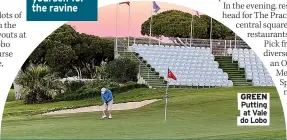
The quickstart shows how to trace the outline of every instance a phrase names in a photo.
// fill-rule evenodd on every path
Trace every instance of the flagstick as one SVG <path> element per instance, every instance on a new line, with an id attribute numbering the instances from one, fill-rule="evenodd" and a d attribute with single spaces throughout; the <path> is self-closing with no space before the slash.
<path id="1" fill-rule="evenodd" d="M 130 47 L 129 43 L 130 45 L 130 4 L 129 6 L 129 17 L 128 30 L 128 47 Z"/>
<path id="2" fill-rule="evenodd" d="M 192 33 L 195 33 L 195 30 L 194 25 L 196 24 L 193 24 L 192 27 Z M 193 21 L 194 23 L 194 18 Z M 193 14 L 193 16 L 194 16 L 194 15 Z M 192 35 L 192 37 L 193 37 L 193 36 Z"/>
<path id="3" fill-rule="evenodd" d="M 117 49 L 118 42 L 118 32 L 117 28 L 119 27 L 117 27 L 118 21 L 118 5 L 120 4 L 117 4 L 116 11 L 116 34 L 115 47 L 115 59 L 117 54 L 117 51 L 118 47 Z"/>
<path id="4" fill-rule="evenodd" d="M 213 50 L 212 45 L 213 47 L 212 40 L 212 25 L 213 27 L 212 23 L 213 25 L 213 20 L 211 16 L 211 20 L 210 31 L 210 48 L 212 53 L 212 48 Z"/>
<path id="5" fill-rule="evenodd" d="M 235 48 L 236 50 L 236 46 L 237 42 L 236 44 L 237 38 L 236 32 L 235 34 Z"/>
<path id="6" fill-rule="evenodd" d="M 193 16 L 192 14 L 191 26 L 191 30 L 190 43 L 190 47 L 191 47 L 193 35 Z"/>
<path id="7" fill-rule="evenodd" d="M 167 110 L 168 96 L 168 92 L 169 82 L 169 78 L 167 81 L 166 92 L 165 99 L 166 97 L 165 111 L 165 123 L 166 125 L 167 115 Z"/>
<path id="8" fill-rule="evenodd" d="M 149 45 L 151 45 L 151 41 L 152 33 L 152 24 L 153 10 L 153 6 L 152 4 L 151 13 L 150 26 L 150 32 Z"/>

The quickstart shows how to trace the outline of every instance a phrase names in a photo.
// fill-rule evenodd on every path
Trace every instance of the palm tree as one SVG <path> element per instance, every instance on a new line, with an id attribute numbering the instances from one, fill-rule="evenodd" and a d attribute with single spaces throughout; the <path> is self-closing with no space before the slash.
<path id="1" fill-rule="evenodd" d="M 45 65 L 40 65 L 36 66 L 30 65 L 26 71 L 25 72 L 21 72 L 16 80 L 16 84 L 22 85 L 23 89 L 23 93 L 26 94 L 25 101 L 25 102 L 29 104 L 45 102 L 52 100 L 53 95 L 57 92 L 56 91 L 59 87 L 60 83 L 56 78 L 55 74 L 51 71 L 49 67 Z"/>

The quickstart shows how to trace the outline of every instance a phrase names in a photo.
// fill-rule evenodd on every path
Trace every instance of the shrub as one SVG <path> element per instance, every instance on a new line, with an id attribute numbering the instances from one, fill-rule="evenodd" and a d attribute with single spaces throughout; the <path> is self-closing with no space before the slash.
<path id="1" fill-rule="evenodd" d="M 95 81 L 88 83 L 77 90 L 75 91 L 69 91 L 63 94 L 57 96 L 56 99 L 58 101 L 63 101 L 80 100 L 92 98 L 99 96 L 100 96 L 100 90 L 103 86 L 104 87 L 111 90 L 114 93 L 112 94 L 116 94 L 129 91 L 130 90 L 137 88 L 144 88 L 148 87 L 145 85 L 141 85 L 133 82 L 129 82 L 125 84 L 121 84 L 113 82 L 100 80 L 95 80 Z"/>
<path id="2" fill-rule="evenodd" d="M 52 99 L 52 95 L 48 94 L 45 94 L 47 93 L 43 90 L 39 88 L 35 89 L 30 90 L 32 91 L 27 92 L 29 93 L 25 96 L 24 103 L 28 104 L 43 103 L 52 101 L 53 97 Z"/>
<path id="3" fill-rule="evenodd" d="M 36 66 L 31 65 L 26 71 L 20 73 L 18 78 L 16 79 L 16 83 L 23 86 L 23 90 L 25 95 L 26 93 L 25 99 L 25 103 L 30 104 L 46 102 L 51 101 L 57 90 L 61 88 L 61 83 L 56 79 L 55 75 L 50 69 L 50 68 L 44 65 L 40 65 Z"/>
<path id="4" fill-rule="evenodd" d="M 138 66 L 137 63 L 136 63 L 129 59 L 125 58 L 119 58 L 109 63 L 107 67 L 107 71 L 109 75 L 110 79 L 111 79 L 117 82 L 122 83 L 128 82 L 131 81 L 137 81 Z"/>
<path id="5" fill-rule="evenodd" d="M 147 86 L 143 84 L 131 83 L 131 82 L 124 85 L 123 86 L 110 88 L 113 93 L 118 94 L 124 92 L 126 92 L 133 89 L 140 88 L 147 88 Z"/>
<path id="6" fill-rule="evenodd" d="M 80 88 L 85 85 L 85 82 L 83 81 L 77 80 L 79 81 L 66 81 L 64 82 L 64 86 L 65 86 L 67 91 L 75 91 L 79 89 Z"/>
<path id="7" fill-rule="evenodd" d="M 84 99 L 93 98 L 97 95 L 96 94 L 97 89 L 89 88 L 85 87 L 83 87 L 81 88 L 76 91 L 71 92 L 71 91 L 61 95 L 62 96 L 57 96 L 55 100 L 58 101 L 65 101 L 80 100 Z"/>

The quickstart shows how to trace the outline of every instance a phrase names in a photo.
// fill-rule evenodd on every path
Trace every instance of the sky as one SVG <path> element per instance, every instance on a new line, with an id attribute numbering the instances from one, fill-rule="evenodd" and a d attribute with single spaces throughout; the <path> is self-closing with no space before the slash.
<path id="1" fill-rule="evenodd" d="M 116 36 L 116 4 L 112 4 L 114 5 L 111 5 L 99 8 L 98 15 L 98 21 L 94 22 L 68 22 L 70 25 L 75 27 L 78 32 L 94 35 L 104 37 L 109 37 Z M 130 36 L 137 37 L 142 37 L 141 32 L 140 34 L 141 28 L 141 24 L 148 19 L 151 15 L 152 5 L 152 1 L 147 2 L 141 1 L 139 2 L 131 2 L 130 5 L 130 25 L 131 23 L 130 30 Z M 128 36 L 128 28 L 129 10 L 129 6 L 124 4 L 125 5 L 119 5 L 118 12 L 118 36 L 120 37 L 124 37 Z M 191 9 L 184 7 L 162 2 L 155 2 L 159 5 L 160 9 L 159 13 L 164 11 L 171 10 L 182 10 L 180 11 L 196 14 L 194 13 L 196 12 Z"/>

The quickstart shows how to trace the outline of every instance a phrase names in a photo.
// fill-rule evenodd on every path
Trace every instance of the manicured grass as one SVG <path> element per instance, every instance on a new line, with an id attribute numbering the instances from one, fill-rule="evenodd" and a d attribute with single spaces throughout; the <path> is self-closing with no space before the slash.
<path id="1" fill-rule="evenodd" d="M 10 90 L 7 97 L 6 102 L 15 101 L 15 93 L 14 89 L 10 89 Z"/>
<path id="2" fill-rule="evenodd" d="M 226 88 L 194 90 L 186 89 L 169 89 L 170 96 L 168 104 L 168 111 L 167 124 L 164 124 L 164 100 L 148 105 L 138 109 L 123 111 L 115 111 L 113 120 L 100 120 L 101 112 L 71 114 L 67 115 L 49 116 L 29 116 L 21 115 L 17 117 L 5 117 L 2 123 L 2 138 L 285 138 L 285 125 L 282 106 L 278 95 L 275 88 L 249 87 L 236 87 L 234 88 Z M 271 107 L 271 125 L 268 127 L 237 127 L 236 120 L 239 113 L 237 106 L 237 92 L 266 92 L 271 93 L 271 97 L 270 101 Z M 7 103 L 7 107 L 4 112 L 12 114 L 12 110 L 21 112 L 21 110 L 31 110 L 41 110 L 42 107 L 46 109 L 61 108 L 72 105 L 77 106 L 83 106 L 91 104 L 100 104 L 100 99 L 82 101 L 72 102 L 63 102 L 29 106 L 22 105 L 18 102 Z M 124 101 L 135 101 L 163 97 L 164 90 L 137 89 L 129 93 L 123 93 L 115 96 L 115 101 L 119 102 Z"/>
<path id="3" fill-rule="evenodd" d="M 10 118 L 13 117 L 25 116 L 34 115 L 40 114 L 52 111 L 60 110 L 65 109 L 71 109 L 96 105 L 101 105 L 102 103 L 101 98 L 99 97 L 95 97 L 94 99 L 90 99 L 77 101 L 67 101 L 57 102 L 42 104 L 27 105 L 22 102 L 24 101 L 20 101 L 6 102 L 4 111 L 3 115 L 4 119 Z M 164 97 L 164 93 L 163 91 L 144 89 L 136 89 L 129 92 L 122 93 L 113 95 L 115 99 L 115 103 L 123 102 L 140 101 L 149 99 L 153 99 L 160 98 Z"/>

